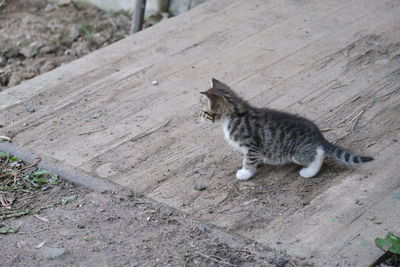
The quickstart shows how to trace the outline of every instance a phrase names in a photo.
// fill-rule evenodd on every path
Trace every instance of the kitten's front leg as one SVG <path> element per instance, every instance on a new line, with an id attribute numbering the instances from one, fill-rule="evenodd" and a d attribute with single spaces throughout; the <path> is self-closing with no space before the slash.
<path id="1" fill-rule="evenodd" d="M 200 113 L 200 117 L 204 120 L 202 121 L 209 120 L 213 122 L 214 122 L 215 118 L 214 120 L 214 116 L 210 113 L 205 111 L 201 111 Z"/>
<path id="2" fill-rule="evenodd" d="M 242 180 L 247 180 L 251 178 L 255 173 L 259 162 L 259 158 L 257 153 L 251 152 L 250 151 L 246 153 L 243 161 L 243 165 L 242 169 L 238 170 L 236 176 L 237 179 Z"/>

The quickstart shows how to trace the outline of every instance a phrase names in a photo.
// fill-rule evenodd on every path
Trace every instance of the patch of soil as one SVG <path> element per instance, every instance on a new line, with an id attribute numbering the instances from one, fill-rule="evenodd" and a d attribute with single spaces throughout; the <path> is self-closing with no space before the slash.
<path id="1" fill-rule="evenodd" d="M 0 91 L 19 84 L 24 80 L 30 79 L 38 75 L 49 71 L 61 65 L 83 56 L 95 50 L 108 45 L 123 38 L 129 34 L 130 24 L 129 14 L 123 12 L 115 13 L 105 12 L 94 7 L 69 1 L 61 1 L 65 3 L 57 5 L 53 1 L 39 0 L 34 1 L 26 0 L 0 1 L 0 43 Z"/>
<path id="2" fill-rule="evenodd" d="M 0 204 L 0 233 L 5 229 L 17 229 L 15 233 L 0 234 L 0 253 L 2 265 L 7 266 L 129 266 L 290 266 L 313 266 L 301 259 L 290 257 L 283 252 L 276 252 L 265 246 L 238 236 L 234 236 L 210 224 L 198 221 L 179 211 L 169 208 L 127 191 L 96 193 L 61 180 L 52 173 L 39 169 L 34 165 L 27 165 L 2 151 L 0 162 L 2 178 L 0 195 L 6 203 Z M 1 216 L 22 209 L 39 212 L 18 217 L 6 218 Z"/>

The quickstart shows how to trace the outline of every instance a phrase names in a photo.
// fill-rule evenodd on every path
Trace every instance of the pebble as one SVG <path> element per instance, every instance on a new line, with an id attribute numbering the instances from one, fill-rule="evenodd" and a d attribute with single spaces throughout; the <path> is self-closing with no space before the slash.
<path id="1" fill-rule="evenodd" d="M 280 259 L 275 262 L 276 267 L 284 267 L 288 261 L 287 259 Z"/>
<path id="2" fill-rule="evenodd" d="M 34 50 L 32 46 L 29 45 L 24 47 L 20 50 L 20 52 L 23 56 L 27 58 L 31 58 L 32 57 L 34 53 L 33 52 Z"/>
<path id="3" fill-rule="evenodd" d="M 153 82 L 152 80 L 152 85 L 156 86 L 160 83 L 158 81 L 154 80 Z"/>
<path id="4" fill-rule="evenodd" d="M 8 85 L 9 86 L 14 86 L 18 84 L 22 81 L 22 77 L 19 73 L 15 72 L 11 75 Z"/>
<path id="5" fill-rule="evenodd" d="M 199 232 L 204 233 L 207 231 L 206 227 L 202 226 L 199 226 L 198 228 Z"/>
<path id="6" fill-rule="evenodd" d="M 80 30 L 78 25 L 75 24 L 71 26 L 69 30 L 69 36 L 67 37 L 73 41 L 77 39 L 80 35 Z"/>
<path id="7" fill-rule="evenodd" d="M 54 62 L 50 61 L 46 61 L 40 68 L 40 73 L 44 73 L 49 71 L 55 68 L 56 66 Z"/>
<path id="8" fill-rule="evenodd" d="M 58 0 L 57 2 L 59 6 L 66 6 L 70 4 L 71 4 L 71 0 Z"/>
<path id="9" fill-rule="evenodd" d="M 193 185 L 193 189 L 200 191 L 205 190 L 206 188 L 206 186 L 202 184 L 200 184 L 196 182 L 194 182 Z"/>
<path id="10" fill-rule="evenodd" d="M 48 45 L 46 46 L 45 46 L 40 49 L 40 53 L 45 54 L 49 54 L 55 52 L 56 52 L 57 48 L 56 46 L 52 45 Z"/>
<path id="11" fill-rule="evenodd" d="M 29 106 L 25 108 L 26 112 L 33 113 L 35 112 L 35 109 L 33 107 Z"/>
<path id="12" fill-rule="evenodd" d="M 106 40 L 107 42 L 108 37 L 109 36 L 107 36 L 101 32 L 98 32 L 92 35 L 92 40 L 98 45 L 102 45 Z"/>
<path id="13" fill-rule="evenodd" d="M 58 258 L 67 253 L 67 250 L 64 248 L 55 248 L 49 247 L 45 249 L 42 254 L 46 259 L 53 259 Z"/>
<path id="14" fill-rule="evenodd" d="M 0 67 L 4 67 L 5 66 L 7 61 L 5 57 L 1 56 L 0 57 Z"/>

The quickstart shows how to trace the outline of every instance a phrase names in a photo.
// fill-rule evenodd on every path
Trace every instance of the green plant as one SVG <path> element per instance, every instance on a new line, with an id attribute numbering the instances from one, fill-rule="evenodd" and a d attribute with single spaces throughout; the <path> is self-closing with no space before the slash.
<path id="1" fill-rule="evenodd" d="M 376 238 L 375 240 L 375 244 L 381 249 L 387 252 L 387 251 L 397 255 L 400 255 L 400 237 L 393 234 L 394 233 L 388 232 L 385 238 Z"/>
<path id="2" fill-rule="evenodd" d="M 95 32 L 93 28 L 89 25 L 85 24 L 81 24 L 79 27 L 79 31 L 83 34 L 85 38 L 90 38 L 94 33 Z"/>

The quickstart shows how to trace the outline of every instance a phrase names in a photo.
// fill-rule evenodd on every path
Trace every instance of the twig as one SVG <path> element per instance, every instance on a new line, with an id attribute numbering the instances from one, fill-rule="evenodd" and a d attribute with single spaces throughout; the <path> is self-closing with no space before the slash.
<path id="1" fill-rule="evenodd" d="M 3 195 L 0 195 L 0 202 L 4 208 L 10 210 L 11 208 L 11 207 L 6 199 Z"/>
<path id="2" fill-rule="evenodd" d="M 16 217 L 19 217 L 30 214 L 36 214 L 40 212 L 37 210 L 26 210 L 24 211 L 15 211 L 9 214 L 4 215 L 0 216 L 0 221 L 4 220 L 5 219 Z"/>
<path id="3" fill-rule="evenodd" d="M 132 139 L 128 141 L 134 142 L 145 137 L 150 135 L 154 133 L 162 128 L 163 128 L 168 125 L 171 120 L 170 118 L 169 120 L 168 120 L 164 123 L 155 129 L 151 131 L 147 132 L 133 138 L 134 139 Z"/>
<path id="4" fill-rule="evenodd" d="M 297 267 L 297 265 L 291 261 L 289 259 L 288 263 L 294 267 Z"/>
<path id="5" fill-rule="evenodd" d="M 200 255 L 204 257 L 214 261 L 220 263 L 230 266 L 235 266 L 235 265 L 228 262 L 221 260 L 223 259 L 219 260 L 217 259 L 207 255 L 200 252 L 196 252 Z"/>
<path id="6" fill-rule="evenodd" d="M 44 228 L 36 231 L 30 232 L 18 232 L 18 234 L 34 234 L 47 230 L 52 229 L 52 227 L 46 227 L 48 228 Z"/>
<path id="7" fill-rule="evenodd" d="M 11 176 L 11 174 L 10 173 L 7 173 L 0 175 L 0 179 L 5 178 L 9 176 Z"/>
<path id="8" fill-rule="evenodd" d="M 215 171 L 215 168 L 214 168 L 211 173 L 209 177 L 208 178 L 209 181 L 213 176 Z"/>
<path id="9" fill-rule="evenodd" d="M 30 168 L 38 164 L 41 160 L 41 158 L 37 158 L 36 161 L 31 164 L 24 167 L 20 169 L 20 171 Z"/>
<path id="10" fill-rule="evenodd" d="M 48 224 L 49 220 L 48 219 L 40 216 L 36 214 L 35 216 L 34 214 L 34 217 L 44 222 L 47 222 Z"/>
<path id="11" fill-rule="evenodd" d="M 355 122 L 352 128 L 352 131 L 356 128 L 361 117 L 364 113 L 365 111 L 365 107 L 363 107 L 362 111 L 359 113 L 355 119 Z"/>
<path id="12" fill-rule="evenodd" d="M 14 179 L 13 178 L 13 183 L 12 187 L 14 187 L 16 185 L 17 179 L 17 174 L 15 173 L 10 174 L 12 175 Z"/>
<path id="13" fill-rule="evenodd" d="M 93 133 L 100 132 L 98 131 L 106 130 L 104 128 L 101 128 L 97 129 L 90 131 L 77 134 L 81 136 L 82 135 L 89 135 Z"/>

